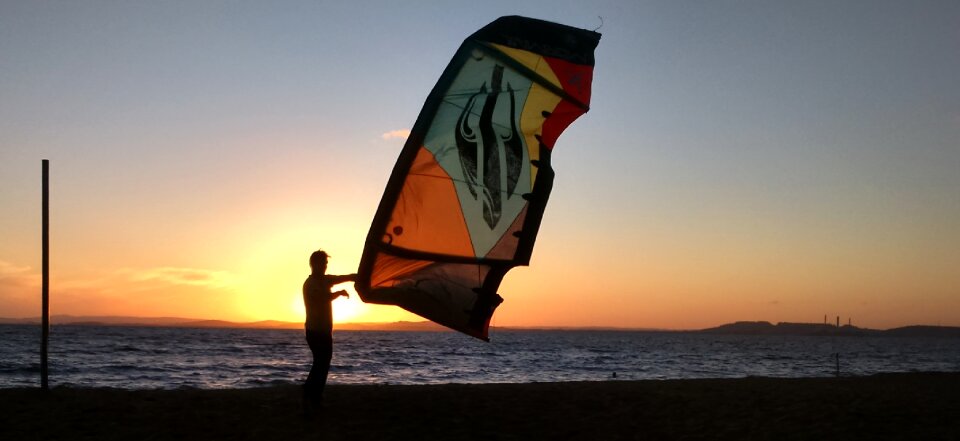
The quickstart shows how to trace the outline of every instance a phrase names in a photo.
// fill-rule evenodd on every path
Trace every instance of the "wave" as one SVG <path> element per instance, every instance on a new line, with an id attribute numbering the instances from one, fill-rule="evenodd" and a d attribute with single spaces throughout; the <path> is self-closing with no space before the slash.
<path id="1" fill-rule="evenodd" d="M 581 333 L 575 332 L 505 332 L 495 335 L 492 343 L 479 342 L 453 333 L 409 333 L 337 331 L 330 384 L 415 384 L 610 380 L 614 371 L 619 379 L 722 378 L 753 376 L 828 376 L 836 373 L 835 353 L 841 353 L 841 373 L 861 375 L 881 372 L 960 371 L 960 345 L 921 339 L 900 338 L 840 339 L 828 345 L 817 339 L 789 337 L 687 335 L 628 332 Z M 51 353 L 51 383 L 126 388 L 202 388 L 251 387 L 302 382 L 310 368 L 311 356 L 301 333 L 254 330 L 207 330 L 142 328 L 130 329 L 60 328 Z M 39 371 L 39 356 L 34 339 L 16 327 L 5 330 L 0 350 L 0 388 L 35 384 Z"/>

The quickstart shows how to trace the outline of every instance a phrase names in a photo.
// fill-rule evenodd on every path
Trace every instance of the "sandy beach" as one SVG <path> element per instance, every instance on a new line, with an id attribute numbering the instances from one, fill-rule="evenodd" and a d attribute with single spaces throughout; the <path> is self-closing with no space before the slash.
<path id="1" fill-rule="evenodd" d="M 305 417 L 296 385 L 226 390 L 132 390 L 56 387 L 47 393 L 29 389 L 0 389 L 0 440 L 114 439 L 161 439 L 194 440 L 231 439 L 328 439 L 341 440 L 392 439 L 483 439 L 487 440 L 570 439 L 738 439 L 816 440 L 883 439 L 957 439 L 960 435 L 960 373 L 921 373 L 839 378 L 790 379 L 753 378 L 710 380 L 623 381 L 556 383 L 407 386 L 379 385 L 330 385 L 324 408 Z"/>

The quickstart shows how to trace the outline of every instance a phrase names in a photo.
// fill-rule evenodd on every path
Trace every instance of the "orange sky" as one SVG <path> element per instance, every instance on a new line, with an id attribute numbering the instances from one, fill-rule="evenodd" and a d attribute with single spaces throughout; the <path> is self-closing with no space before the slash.
<path id="1" fill-rule="evenodd" d="M 530 266 L 510 271 L 500 288 L 504 301 L 493 318 L 493 326 L 608 326 L 681 329 L 707 327 L 738 320 L 818 322 L 827 316 L 874 329 L 928 323 L 960 326 L 960 101 L 956 4 L 929 8 L 907 2 L 863 7 L 786 2 L 777 7 L 709 4 L 694 10 L 674 3 L 588 2 L 560 7 L 551 2 L 487 2 L 446 8 L 386 3 L 377 6 L 299 4 L 295 7 L 203 4 L 186 14 L 173 4 L 124 4 L 104 10 L 88 4 L 49 5 L 27 2 L 2 6 L 0 30 L 0 318 L 39 316 L 40 162 L 49 157 L 52 176 L 52 314 L 167 316 L 232 320 L 302 320 L 301 288 L 310 252 L 320 247 L 331 253 L 330 273 L 355 273 L 366 232 L 404 138 L 430 89 L 465 36 L 502 14 L 521 14 L 592 29 L 603 15 L 591 110 L 559 138 L 553 159 L 557 177 Z M 364 305 L 355 297 L 335 303 L 337 321 L 419 320 L 396 307 Z"/>

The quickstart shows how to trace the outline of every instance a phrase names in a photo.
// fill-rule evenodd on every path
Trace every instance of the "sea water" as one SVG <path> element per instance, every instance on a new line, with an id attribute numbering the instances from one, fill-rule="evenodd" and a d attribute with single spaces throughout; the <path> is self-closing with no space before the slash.
<path id="1" fill-rule="evenodd" d="M 889 372 L 960 371 L 960 345 L 957 339 L 937 338 L 716 335 L 693 333 L 614 331 L 493 331 L 490 344 L 453 332 L 405 332 L 337 331 L 329 384 L 509 383 L 653 379 L 727 378 L 754 376 L 785 377 L 831 376 L 837 374 L 837 353 L 841 375 L 866 375 Z M 303 382 L 310 365 L 310 354 L 302 331 L 290 330 L 72 326 L 64 325 L 51 328 L 49 352 L 50 385 L 129 388 L 232 388 Z M 39 386 L 40 326 L 0 325 L 0 387 Z"/>

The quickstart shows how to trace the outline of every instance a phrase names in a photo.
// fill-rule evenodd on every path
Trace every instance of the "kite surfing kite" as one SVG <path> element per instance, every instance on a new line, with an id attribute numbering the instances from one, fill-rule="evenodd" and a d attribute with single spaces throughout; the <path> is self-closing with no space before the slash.
<path id="1" fill-rule="evenodd" d="M 524 17 L 508 16 L 497 19 L 465 39 L 429 96 L 402 149 L 368 233 L 355 286 L 363 302 L 395 305 L 445 326 L 487 341 L 491 316 L 503 299 L 497 292 L 504 275 L 515 266 L 528 265 L 555 174 L 550 161 L 555 142 L 563 130 L 589 109 L 595 49 L 600 40 L 600 33 Z"/>

